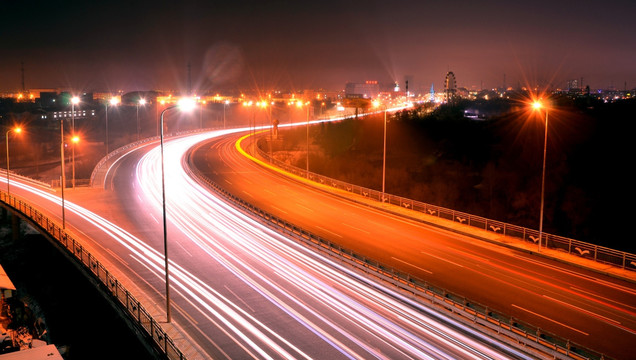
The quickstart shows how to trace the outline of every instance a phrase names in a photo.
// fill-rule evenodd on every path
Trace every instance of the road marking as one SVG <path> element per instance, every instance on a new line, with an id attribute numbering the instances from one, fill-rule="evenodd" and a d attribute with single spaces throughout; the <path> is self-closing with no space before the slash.
<path id="1" fill-rule="evenodd" d="M 530 259 L 523 256 L 513 255 L 514 257 L 522 260 L 528 262 L 534 263 L 534 264 L 548 268 L 570 275 L 589 281 L 625 292 L 636 296 L 636 291 L 629 287 L 624 286 L 608 281 L 596 278 L 592 276 L 586 275 L 581 274 L 574 271 L 565 269 L 558 266 L 544 263 L 537 260 Z"/>
<path id="2" fill-rule="evenodd" d="M 187 250 L 181 243 L 182 242 L 177 241 L 176 242 L 182 249 L 184 251 L 191 257 L 192 257 L 192 253 Z"/>
<path id="3" fill-rule="evenodd" d="M 243 190 L 242 192 L 249 196 L 253 198 L 253 196 L 249 193 L 248 192 Z"/>
<path id="4" fill-rule="evenodd" d="M 370 235 L 371 233 L 367 231 L 353 226 L 346 223 L 341 223 L 341 224 L 350 228 L 367 234 Z"/>
<path id="5" fill-rule="evenodd" d="M 123 264 L 127 266 L 128 266 L 128 264 L 124 259 L 120 257 L 111 250 L 107 248 L 102 248 L 113 257 L 119 261 Z"/>
<path id="6" fill-rule="evenodd" d="M 224 181 L 230 185 L 233 185 L 232 182 L 228 181 L 230 180 L 224 179 Z"/>
<path id="7" fill-rule="evenodd" d="M 225 288 L 245 306 L 253 313 L 255 313 L 255 310 L 251 307 L 242 299 L 229 288 L 228 286 L 224 285 Z"/>
<path id="8" fill-rule="evenodd" d="M 426 272 L 430 274 L 433 274 L 433 272 L 422 268 L 418 266 L 412 264 L 403 260 L 393 257 L 391 258 L 397 261 L 401 262 L 410 266 L 418 269 L 422 271 Z"/>
<path id="9" fill-rule="evenodd" d="M 621 324 L 620 322 L 595 313 L 577 306 L 568 303 L 564 301 L 559 300 L 546 295 L 543 295 L 543 297 L 548 299 L 559 303 L 568 307 L 570 307 L 594 317 L 616 324 Z"/>
<path id="10" fill-rule="evenodd" d="M 463 268 L 464 266 L 462 265 L 448 260 L 431 254 L 423 251 L 421 253 L 432 257 L 449 263 Z"/>
<path id="11" fill-rule="evenodd" d="M 271 195 L 276 196 L 277 194 L 267 189 L 264 189 L 264 192 L 266 192 L 270 194 Z"/>
<path id="12" fill-rule="evenodd" d="M 192 323 L 196 325 L 198 325 L 198 322 L 189 314 L 175 302 L 172 302 L 171 305 L 173 307 L 178 311 Z"/>
<path id="13" fill-rule="evenodd" d="M 335 233 L 324 228 L 319 226 L 314 226 L 317 228 L 321 230 L 331 234 L 338 237 L 342 238 L 343 236 L 339 234 Z"/>
<path id="14" fill-rule="evenodd" d="M 314 210 L 310 208 L 309 208 L 297 203 L 296 205 L 308 211 L 313 212 L 314 212 Z"/>
<path id="15" fill-rule="evenodd" d="M 287 214 L 289 213 L 273 205 L 271 205 L 273 208 L 285 214 Z"/>
<path id="16" fill-rule="evenodd" d="M 567 325 L 560 322 L 558 322 L 547 317 L 534 312 L 514 304 L 511 304 L 511 306 L 527 312 L 536 316 L 552 322 L 572 330 L 580 333 L 586 336 L 590 335 L 587 333 Z"/>
<path id="17" fill-rule="evenodd" d="M 159 222 L 151 212 L 150 215 L 156 223 L 160 223 Z"/>
<path id="18" fill-rule="evenodd" d="M 636 309 L 636 307 L 605 297 L 602 296 L 596 293 L 595 293 L 581 289 L 576 287 L 570 286 L 570 287 L 573 291 L 578 292 L 602 299 L 605 301 L 613 303 L 622 306 L 626 308 Z"/>

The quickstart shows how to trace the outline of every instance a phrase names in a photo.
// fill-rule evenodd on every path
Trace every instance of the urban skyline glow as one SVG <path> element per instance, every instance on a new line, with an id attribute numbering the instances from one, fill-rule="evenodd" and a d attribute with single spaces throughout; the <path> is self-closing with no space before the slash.
<path id="1" fill-rule="evenodd" d="M 413 90 L 442 87 L 445 73 L 451 69 L 457 75 L 458 85 L 470 89 L 525 86 L 560 87 L 573 80 L 582 81 L 580 87 L 628 89 L 636 87 L 636 71 L 632 65 L 636 55 L 627 26 L 636 7 L 632 1 L 618 1 L 611 4 L 551 2 L 541 0 L 531 4 L 494 1 L 476 3 L 460 1 L 453 4 L 408 2 L 390 3 L 381 1 L 300 3 L 293 4 L 240 1 L 229 4 L 211 4 L 188 1 L 172 4 L 157 2 L 117 2 L 99 3 L 76 1 L 62 6 L 44 1 L 5 3 L 0 22 L 0 31 L 4 40 L 0 62 L 0 91 L 14 91 L 22 88 L 21 68 L 25 69 L 25 88 L 121 89 L 134 90 L 192 88 L 212 91 L 238 88 L 339 89 L 347 82 L 370 80 L 387 82 L 411 80 Z M 192 72 L 192 84 L 187 84 L 187 68 Z"/>

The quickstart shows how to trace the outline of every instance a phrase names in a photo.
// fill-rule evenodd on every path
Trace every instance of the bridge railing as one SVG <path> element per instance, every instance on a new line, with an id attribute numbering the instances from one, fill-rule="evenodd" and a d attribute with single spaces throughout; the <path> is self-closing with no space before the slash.
<path id="1" fill-rule="evenodd" d="M 271 157 L 267 152 L 256 146 L 258 155 L 275 166 L 295 175 L 306 178 L 312 181 L 367 198 L 379 202 L 383 202 L 448 220 L 506 236 L 517 238 L 538 245 L 539 231 L 454 210 L 386 193 L 337 180 L 293 166 Z M 543 232 L 542 236 L 541 247 L 563 251 L 573 256 L 580 257 L 631 271 L 636 271 L 636 254 L 629 253 L 585 242 Z"/>
<path id="2" fill-rule="evenodd" d="M 159 324 L 142 305 L 108 270 L 100 261 L 83 247 L 81 243 L 71 236 L 54 221 L 46 216 L 41 212 L 27 203 L 0 190 L 0 200 L 14 211 L 18 213 L 41 231 L 53 239 L 75 260 L 81 265 L 87 273 L 91 275 L 101 284 L 103 289 L 137 327 L 141 331 L 152 346 L 159 352 L 163 354 L 170 360 L 182 360 L 186 357 L 177 347 L 174 342 L 162 328 Z"/>
<path id="3" fill-rule="evenodd" d="M 555 359 L 600 360 L 609 360 L 608 357 L 558 336 L 541 330 L 540 328 L 481 304 L 472 301 L 460 295 L 455 294 L 421 279 L 352 251 L 271 214 L 230 193 L 196 168 L 188 155 L 190 165 L 187 171 L 204 185 L 225 198 L 230 202 L 270 228 L 294 238 L 310 247 L 350 265 L 367 274 L 388 282 L 405 291 L 424 299 L 434 305 L 445 309 L 459 320 L 467 324 L 478 325 L 494 334 L 499 335 L 501 339 L 513 346 L 534 350 L 543 356 Z"/>

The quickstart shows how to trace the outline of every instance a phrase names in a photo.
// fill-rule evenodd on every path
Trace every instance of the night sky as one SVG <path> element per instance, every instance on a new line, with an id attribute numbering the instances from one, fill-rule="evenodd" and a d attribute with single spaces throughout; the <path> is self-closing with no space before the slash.
<path id="1" fill-rule="evenodd" d="M 455 73 L 458 85 L 474 89 L 500 87 L 521 85 L 565 87 L 567 80 L 578 79 L 593 89 L 614 87 L 620 90 L 636 87 L 636 1 L 544 1 L 293 1 L 4 1 L 0 3 L 0 92 L 21 90 L 20 63 L 24 61 L 26 88 L 57 88 L 93 91 L 168 89 L 187 89 L 187 63 L 191 64 L 193 89 L 217 91 L 232 89 L 343 89 L 346 82 L 372 80 L 387 83 L 409 79 L 412 91 L 428 91 L 432 83 L 440 90 L 447 70 Z"/>

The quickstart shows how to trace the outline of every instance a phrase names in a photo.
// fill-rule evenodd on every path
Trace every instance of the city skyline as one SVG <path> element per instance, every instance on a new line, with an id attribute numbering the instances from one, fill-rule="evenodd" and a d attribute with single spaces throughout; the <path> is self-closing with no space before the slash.
<path id="1" fill-rule="evenodd" d="M 461 1 L 454 4 L 423 4 L 407 1 L 389 4 L 379 1 L 307 4 L 278 2 L 263 4 L 254 0 L 217 5 L 194 1 L 175 4 L 164 2 L 107 3 L 69 2 L 62 6 L 41 1 L 27 4 L 17 3 L 5 4 L 0 24 L 4 42 L 0 65 L 0 91 L 16 91 L 22 88 L 21 67 L 24 62 L 25 88 L 70 88 L 80 90 L 105 90 L 186 89 L 188 66 L 191 70 L 192 88 L 202 90 L 283 88 L 293 90 L 312 88 L 342 89 L 345 83 L 375 80 L 385 83 L 410 81 L 413 91 L 442 88 L 446 71 L 455 72 L 458 86 L 470 89 L 528 86 L 564 88 L 569 80 L 582 80 L 581 87 L 628 89 L 636 87 L 636 70 L 632 65 L 636 55 L 627 27 L 636 4 L 620 0 L 602 8 L 591 2 L 575 3 L 538 1 L 531 5 L 492 1 L 477 4 Z"/>

